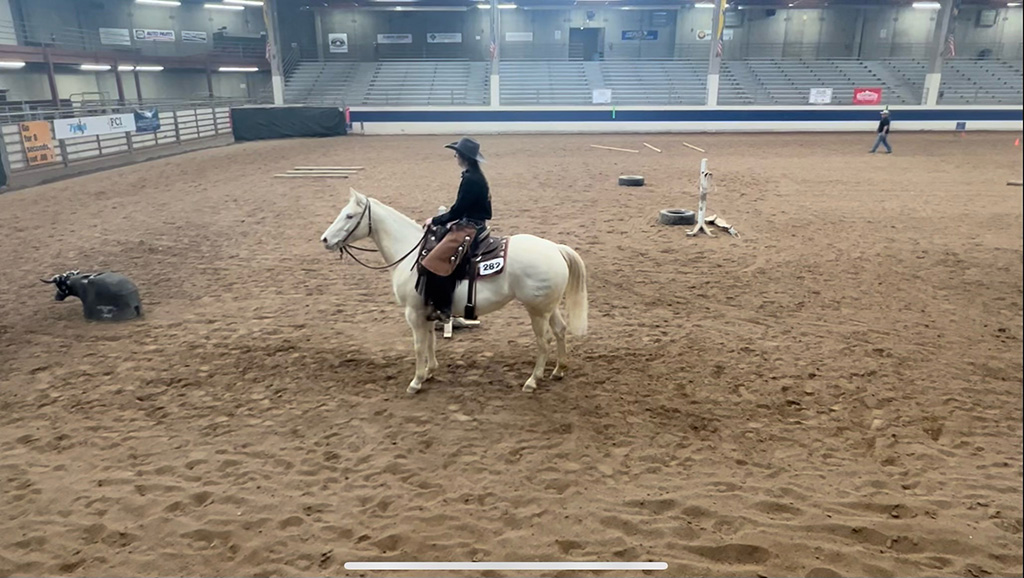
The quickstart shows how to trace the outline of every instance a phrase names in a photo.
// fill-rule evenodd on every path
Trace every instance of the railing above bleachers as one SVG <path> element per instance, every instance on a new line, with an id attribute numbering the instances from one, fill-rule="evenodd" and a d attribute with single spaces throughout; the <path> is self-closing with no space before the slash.
<path id="1" fill-rule="evenodd" d="M 130 53 L 141 56 L 186 56 L 208 55 L 249 60 L 253 59 L 264 58 L 266 50 L 265 38 L 232 37 L 221 33 L 210 34 L 207 42 L 133 42 L 129 39 L 129 44 L 112 44 L 102 42 L 99 29 L 59 28 L 43 28 L 22 22 L 12 22 L 8 20 L 0 20 L 0 44 L 19 45 L 31 47 L 55 47 L 70 51 Z"/>

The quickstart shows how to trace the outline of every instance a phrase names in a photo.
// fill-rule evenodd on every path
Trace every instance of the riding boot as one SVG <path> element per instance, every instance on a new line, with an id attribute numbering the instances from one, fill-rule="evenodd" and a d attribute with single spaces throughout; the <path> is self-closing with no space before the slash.
<path id="1" fill-rule="evenodd" d="M 445 321 L 451 317 L 451 311 L 456 281 L 454 276 L 443 277 L 428 273 L 425 280 L 425 289 L 424 293 L 429 304 L 434 309 L 428 316 L 428 320 Z"/>

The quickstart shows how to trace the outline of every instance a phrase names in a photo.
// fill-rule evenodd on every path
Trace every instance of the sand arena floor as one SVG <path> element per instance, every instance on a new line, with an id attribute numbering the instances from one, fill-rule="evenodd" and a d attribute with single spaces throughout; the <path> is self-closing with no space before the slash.
<path id="1" fill-rule="evenodd" d="M 648 575 L 929 576 L 1022 575 L 1022 198 L 1006 181 L 1020 178 L 1021 151 L 1006 134 L 893 134 L 894 155 L 867 155 L 872 135 L 482 136 L 499 233 L 530 232 L 576 247 L 590 267 L 590 335 L 570 341 L 570 375 L 529 395 L 519 391 L 533 364 L 533 338 L 526 313 L 515 305 L 483 319 L 483 328 L 439 343 L 440 376 L 415 397 L 404 393 L 414 367 L 411 335 L 390 295 L 389 278 L 329 255 L 317 240 L 346 201 L 348 184 L 419 219 L 452 201 L 459 177 L 444 137 L 356 137 L 252 143 L 164 159 L 0 196 L 0 575 L 356 575 L 341 566 L 348 560 L 664 560 L 670 570 Z M 76 299 L 60 304 L 37 278 L 70 269 L 123 271 L 141 286 L 146 319 L 121 325 L 87 324 Z M 706 147 L 717 185 L 711 206 L 744 236 L 686 239 L 683 229 L 656 225 L 659 208 L 695 205 L 699 155 L 681 145 L 683 139 Z M 366 170 L 348 181 L 271 179 L 269 175 L 297 165 L 363 165 Z M 589 143 L 640 149 L 645 139 L 666 152 L 633 154 L 591 149 Z M 645 174 L 646 188 L 619 188 L 616 176 Z"/>

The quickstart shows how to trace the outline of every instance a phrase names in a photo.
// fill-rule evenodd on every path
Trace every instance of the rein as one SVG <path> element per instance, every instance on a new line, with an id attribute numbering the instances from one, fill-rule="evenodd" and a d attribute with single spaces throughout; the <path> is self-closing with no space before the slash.
<path id="1" fill-rule="evenodd" d="M 373 231 L 371 201 L 367 198 L 367 203 L 364 209 L 355 225 L 339 244 L 339 259 L 343 260 L 346 253 L 358 264 L 365 268 L 373 270 L 383 270 L 388 269 L 400 263 L 415 252 L 423 242 L 429 232 L 425 231 L 423 237 L 404 255 L 392 263 L 381 266 L 374 266 L 366 264 L 356 257 L 352 250 L 370 253 L 379 253 L 380 251 L 375 249 L 344 245 L 345 243 L 359 227 L 364 217 L 367 217 L 369 233 L 372 237 Z"/>

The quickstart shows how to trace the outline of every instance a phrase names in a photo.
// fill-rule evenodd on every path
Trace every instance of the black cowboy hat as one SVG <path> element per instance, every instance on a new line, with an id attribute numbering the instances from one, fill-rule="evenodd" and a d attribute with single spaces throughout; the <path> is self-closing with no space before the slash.
<path id="1" fill-rule="evenodd" d="M 466 137 L 462 137 L 458 142 L 447 144 L 445 147 L 456 151 L 464 156 L 479 162 L 486 162 L 486 161 L 480 152 L 480 144 L 472 138 Z"/>

